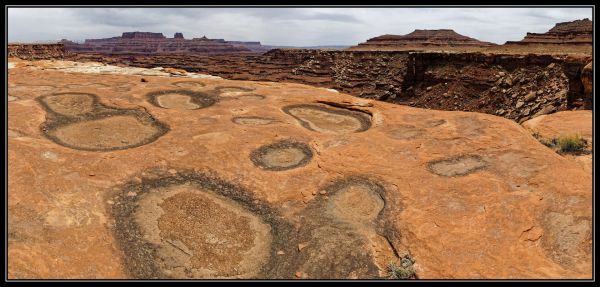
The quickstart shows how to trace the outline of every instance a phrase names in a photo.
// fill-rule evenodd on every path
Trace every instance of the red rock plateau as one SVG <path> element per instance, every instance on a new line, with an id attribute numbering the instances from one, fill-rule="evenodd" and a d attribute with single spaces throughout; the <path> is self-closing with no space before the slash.
<path id="1" fill-rule="evenodd" d="M 142 32 L 124 32 L 121 37 L 115 37 L 103 39 L 86 39 L 84 44 L 79 44 L 66 40 L 61 41 L 67 51 L 74 52 L 94 52 L 106 54 L 138 53 L 145 54 L 194 54 L 198 53 L 209 54 L 237 53 L 250 52 L 263 52 L 268 49 L 257 42 L 226 41 L 222 39 L 209 39 L 205 37 L 188 40 L 184 38 L 182 33 L 175 33 L 174 38 L 166 38 L 162 33 Z"/>
<path id="2" fill-rule="evenodd" d="M 528 33 L 522 41 L 510 41 L 505 44 L 520 45 L 545 45 L 549 44 L 554 45 L 592 45 L 593 35 L 593 22 L 587 18 L 585 19 L 568 22 L 558 23 L 546 33 Z"/>
<path id="3" fill-rule="evenodd" d="M 497 45 L 489 42 L 484 42 L 459 34 L 452 30 L 448 29 L 441 29 L 437 30 L 417 30 L 405 35 L 384 35 L 368 39 L 365 43 L 361 43 L 351 48 L 359 50 L 364 49 L 407 48 L 416 48 L 453 47 L 488 47 Z"/>
<path id="4" fill-rule="evenodd" d="M 515 121 L 484 113 L 430 110 L 361 98 L 323 88 L 293 83 L 229 80 L 171 69 L 149 69 L 53 60 L 29 61 L 10 58 L 8 74 L 8 279 L 232 278 L 325 279 L 329 278 L 508 279 L 592 279 L 592 173 L 581 164 L 546 147 Z M 428 64 L 423 71 L 442 73 L 443 66 L 461 67 L 465 76 L 492 69 L 482 77 L 492 84 L 512 79 L 508 89 L 525 77 L 522 87 L 535 80 L 532 74 L 568 74 L 570 61 L 548 58 L 500 58 L 483 66 L 491 58 L 473 56 L 467 61 L 441 54 L 357 54 L 341 52 L 333 63 L 308 61 L 311 54 L 285 54 L 306 59 L 303 72 L 332 66 L 343 75 L 355 75 L 351 68 L 362 64 L 378 71 L 418 70 L 416 64 L 435 59 L 445 64 Z M 590 132 L 585 125 L 566 123 L 583 118 L 571 111 L 546 116 L 536 125 L 540 131 Z M 452 82 L 426 83 L 434 89 L 454 85 L 462 79 Z M 551 80 L 567 85 L 567 76 Z"/>

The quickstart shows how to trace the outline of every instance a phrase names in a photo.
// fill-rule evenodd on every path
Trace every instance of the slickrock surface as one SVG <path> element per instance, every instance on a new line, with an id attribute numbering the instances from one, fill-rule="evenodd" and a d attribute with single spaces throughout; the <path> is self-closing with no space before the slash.
<path id="1" fill-rule="evenodd" d="M 592 176 L 580 166 L 545 147 L 514 121 L 486 114 L 427 110 L 363 99 L 317 87 L 286 83 L 235 81 L 209 77 L 184 78 L 175 73 L 147 70 L 150 75 L 112 67 L 109 73 L 90 64 L 53 61 L 29 62 L 11 58 L 9 73 L 8 132 L 8 278 L 383 278 L 389 263 L 410 255 L 418 278 L 592 278 Z M 70 142 L 66 144 L 47 134 L 68 129 Z M 97 133 L 78 128 L 84 124 L 101 130 Z M 166 96 L 155 102 L 153 95 Z"/>
<path id="2" fill-rule="evenodd" d="M 570 111 L 558 112 L 553 114 L 540 116 L 524 122 L 521 124 L 533 133 L 537 133 L 542 137 L 546 139 L 550 139 L 562 136 L 567 136 L 578 135 L 587 141 L 587 145 L 586 150 L 591 152 L 593 145 L 593 114 L 591 110 L 585 110 L 581 111 Z M 592 153 L 581 155 L 563 155 L 581 164 L 585 170 L 591 173 L 593 164 L 592 159 Z"/>
<path id="3" fill-rule="evenodd" d="M 417 30 L 405 35 L 384 35 L 368 39 L 365 43 L 361 43 L 349 49 L 373 49 L 382 48 L 405 47 L 409 47 L 417 49 L 424 47 L 466 47 L 470 46 L 475 47 L 485 47 L 496 46 L 493 43 L 480 41 L 479 40 L 462 35 L 450 29 L 441 29 L 437 30 Z"/>
<path id="4" fill-rule="evenodd" d="M 549 44 L 556 45 L 592 45 L 593 31 L 593 22 L 587 18 L 585 19 L 577 20 L 569 22 L 558 23 L 546 33 L 528 33 L 522 41 L 510 41 L 505 44 L 527 45 L 540 44 L 545 45 Z"/>

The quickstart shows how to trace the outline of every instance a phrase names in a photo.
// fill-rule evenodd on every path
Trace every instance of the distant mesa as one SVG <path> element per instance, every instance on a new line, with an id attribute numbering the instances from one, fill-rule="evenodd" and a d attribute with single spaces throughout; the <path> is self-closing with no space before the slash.
<path id="1" fill-rule="evenodd" d="M 528 33 L 522 41 L 509 41 L 505 43 L 508 45 L 514 44 L 517 45 L 542 44 L 557 44 L 580 45 L 592 45 L 593 22 L 587 18 L 584 19 L 567 22 L 558 23 L 546 33 Z"/>
<path id="2" fill-rule="evenodd" d="M 437 30 L 417 30 L 405 35 L 390 35 L 388 34 L 369 39 L 365 42 L 350 48 L 353 49 L 368 48 L 391 47 L 462 47 L 466 46 L 479 47 L 484 47 L 495 46 L 496 44 L 482 41 L 459 34 L 450 29 L 441 29 Z"/>
<path id="3" fill-rule="evenodd" d="M 225 41 L 224 39 L 210 39 L 205 36 L 199 38 L 185 39 L 182 32 L 175 33 L 173 38 L 167 38 L 162 33 L 146 32 L 125 32 L 119 37 L 115 37 L 99 39 L 86 39 L 84 43 L 80 44 L 64 39 L 60 41 L 68 52 L 92 52 L 104 54 L 175 54 L 201 53 L 208 54 L 265 52 L 270 49 L 264 46 L 259 42 Z"/>

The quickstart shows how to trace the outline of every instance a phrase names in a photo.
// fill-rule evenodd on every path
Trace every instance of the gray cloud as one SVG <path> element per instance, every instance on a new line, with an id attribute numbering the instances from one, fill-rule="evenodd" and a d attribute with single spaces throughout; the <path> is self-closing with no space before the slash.
<path id="1" fill-rule="evenodd" d="M 522 39 L 527 32 L 544 32 L 553 27 L 555 23 L 585 18 L 592 18 L 592 8 L 14 8 L 8 7 L 8 42 L 54 41 L 64 38 L 75 40 L 117 36 L 126 31 L 142 31 L 161 32 L 170 38 L 176 32 L 183 32 L 186 38 L 206 36 L 210 38 L 222 38 L 231 40 L 260 41 L 264 44 L 308 46 L 313 45 L 352 45 L 382 34 L 405 34 L 417 29 L 433 29 L 448 28 L 470 37 L 497 43 Z"/>

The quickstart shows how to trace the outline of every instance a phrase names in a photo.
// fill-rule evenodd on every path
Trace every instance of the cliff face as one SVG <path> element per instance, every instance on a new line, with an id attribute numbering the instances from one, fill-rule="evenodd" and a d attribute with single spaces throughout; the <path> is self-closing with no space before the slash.
<path id="1" fill-rule="evenodd" d="M 31 60 L 44 59 L 62 59 L 67 53 L 63 44 L 8 44 L 8 53 L 9 57 L 15 57 L 23 59 Z"/>
<path id="2" fill-rule="evenodd" d="M 195 38 L 190 40 L 184 38 L 182 33 L 176 33 L 174 38 L 167 38 L 161 33 L 139 32 L 126 32 L 120 37 L 116 37 L 101 39 L 87 39 L 84 44 L 79 44 L 65 40 L 61 42 L 68 51 L 81 52 L 93 52 L 105 54 L 136 53 L 144 54 L 169 53 L 185 54 L 186 53 L 205 53 L 209 54 L 220 53 L 266 52 L 266 49 L 258 42 L 229 42 L 221 39 Z"/>
<path id="3" fill-rule="evenodd" d="M 582 45 L 591 45 L 593 36 L 592 32 L 593 25 L 592 21 L 586 18 L 587 19 L 577 20 L 570 22 L 557 23 L 552 29 L 545 33 L 528 33 L 524 39 L 520 41 L 510 41 L 506 44 L 528 45 L 529 44 L 559 44 Z"/>
<path id="4" fill-rule="evenodd" d="M 111 64 L 121 64 L 146 68 L 159 67 L 174 67 L 189 71 L 209 74 L 236 80 L 256 80 L 300 83 L 339 90 L 356 96 L 418 107 L 442 110 L 472 111 L 493 114 L 518 121 L 523 121 L 538 115 L 564 110 L 591 108 L 589 97 L 584 91 L 581 75 L 582 69 L 592 58 L 574 58 L 543 55 L 496 55 L 477 53 L 450 53 L 391 51 L 335 51 L 291 49 L 287 50 L 276 49 L 264 54 L 210 56 L 194 55 L 183 57 L 175 55 L 117 55 L 109 56 L 89 54 L 80 54 L 71 58 L 78 61 L 99 61 Z"/>
<path id="5" fill-rule="evenodd" d="M 362 43 L 350 49 L 370 48 L 393 47 L 444 47 L 461 46 L 484 47 L 494 46 L 495 44 L 487 42 L 483 42 L 476 39 L 459 34 L 452 30 L 448 29 L 441 29 L 439 30 L 416 30 L 406 35 L 384 35 L 369 39 L 364 43 Z"/>

